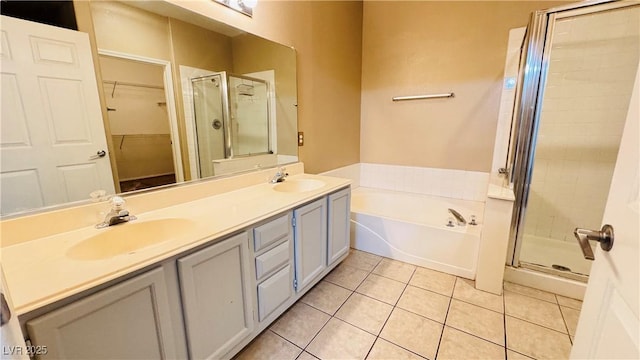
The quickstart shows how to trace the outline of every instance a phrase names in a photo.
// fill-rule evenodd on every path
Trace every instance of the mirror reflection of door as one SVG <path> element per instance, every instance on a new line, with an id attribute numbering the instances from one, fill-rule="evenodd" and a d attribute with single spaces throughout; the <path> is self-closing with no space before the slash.
<path id="1" fill-rule="evenodd" d="M 169 184 L 176 182 L 171 136 L 164 84 L 164 67 L 159 65 L 101 55 L 100 62 L 105 97 L 108 114 L 108 122 L 114 149 L 113 153 L 122 192 L 126 192 Z"/>
<path id="2" fill-rule="evenodd" d="M 114 188 L 104 132 L 88 35 L 84 33 L 14 18 L 2 16 L 2 59 L 0 119 L 0 158 L 2 165 L 0 173 L 0 213 L 4 215 L 89 198 L 90 192 L 101 189 L 113 194 Z"/>

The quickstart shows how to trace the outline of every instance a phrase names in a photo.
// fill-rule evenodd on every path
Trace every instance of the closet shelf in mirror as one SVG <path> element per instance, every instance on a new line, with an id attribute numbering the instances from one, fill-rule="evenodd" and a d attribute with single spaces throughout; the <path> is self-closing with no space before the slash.
<path id="1" fill-rule="evenodd" d="M 111 97 L 114 97 L 115 92 L 116 88 L 118 85 L 125 86 L 138 87 L 164 90 L 164 86 L 153 85 L 137 83 L 128 82 L 116 81 L 107 80 L 103 80 L 104 85 L 105 84 L 112 84 L 113 86 L 111 94 Z M 159 102 L 158 105 L 162 105 Z"/>

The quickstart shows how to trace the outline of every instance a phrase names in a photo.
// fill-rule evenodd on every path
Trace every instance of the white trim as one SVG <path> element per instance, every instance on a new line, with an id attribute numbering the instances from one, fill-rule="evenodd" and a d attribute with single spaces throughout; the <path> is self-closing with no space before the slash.
<path id="1" fill-rule="evenodd" d="M 98 49 L 98 54 L 101 55 L 136 61 L 151 64 L 160 65 L 164 67 L 164 74 L 165 96 L 169 121 L 175 174 L 177 183 L 184 182 L 184 172 L 182 164 L 182 160 L 176 108 L 171 67 L 170 61 L 114 51 L 105 49 Z"/>

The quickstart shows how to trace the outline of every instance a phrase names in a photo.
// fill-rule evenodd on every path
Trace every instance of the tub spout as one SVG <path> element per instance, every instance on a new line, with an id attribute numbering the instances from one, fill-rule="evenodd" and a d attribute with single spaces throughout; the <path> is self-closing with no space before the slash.
<path id="1" fill-rule="evenodd" d="M 465 219 L 460 213 L 453 209 L 449 208 L 448 210 L 456 219 L 458 227 L 459 226 L 465 226 L 467 223 Z"/>

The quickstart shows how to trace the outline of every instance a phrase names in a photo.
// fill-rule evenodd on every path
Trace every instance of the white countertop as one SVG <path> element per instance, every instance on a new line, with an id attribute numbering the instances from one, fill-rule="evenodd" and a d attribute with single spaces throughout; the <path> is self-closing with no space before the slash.
<path id="1" fill-rule="evenodd" d="M 265 183 L 156 210 L 134 215 L 139 218 L 130 224 L 169 218 L 187 219 L 192 222 L 187 229 L 168 240 L 150 245 L 134 252 L 122 254 L 100 260 L 78 260 L 68 256 L 68 252 L 75 245 L 90 237 L 115 228 L 124 229 L 129 223 L 103 229 L 96 229 L 91 226 L 2 248 L 2 263 L 8 286 L 12 295 L 15 311 L 19 315 L 26 313 L 161 261 L 213 240 L 218 239 L 282 212 L 348 185 L 352 182 L 347 179 L 305 174 L 288 177 L 287 181 L 302 179 L 321 179 L 326 185 L 315 190 L 303 192 L 279 192 L 273 190 L 274 185 Z"/>

